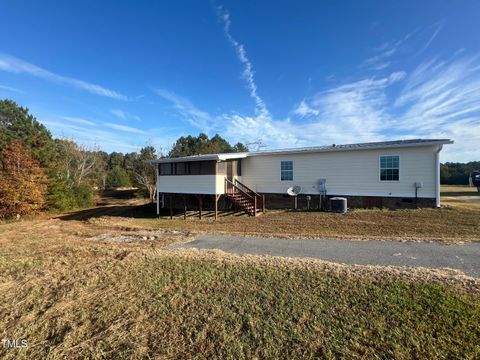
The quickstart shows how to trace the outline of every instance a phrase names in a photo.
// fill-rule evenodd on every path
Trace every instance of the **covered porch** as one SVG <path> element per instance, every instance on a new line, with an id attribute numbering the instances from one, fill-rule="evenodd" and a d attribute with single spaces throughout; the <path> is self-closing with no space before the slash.
<path id="1" fill-rule="evenodd" d="M 220 212 L 243 212 L 251 216 L 256 216 L 265 209 L 264 197 L 242 183 L 242 158 L 246 157 L 246 153 L 235 153 L 231 154 L 218 154 L 191 156 L 182 158 L 175 158 L 161 159 L 157 161 L 157 216 L 161 209 L 169 208 L 171 219 L 177 209 L 183 210 L 184 218 L 187 218 L 187 213 L 192 210 L 197 211 L 199 217 L 204 216 L 203 211 L 212 211 L 214 217 L 218 218 Z"/>

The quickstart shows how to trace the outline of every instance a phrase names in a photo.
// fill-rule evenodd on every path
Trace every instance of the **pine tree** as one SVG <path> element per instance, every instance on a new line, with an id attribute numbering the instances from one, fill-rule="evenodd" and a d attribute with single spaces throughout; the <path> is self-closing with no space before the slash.
<path id="1" fill-rule="evenodd" d="M 46 168 L 51 167 L 56 157 L 55 146 L 51 133 L 46 128 L 43 124 L 39 123 L 34 116 L 30 114 L 28 109 L 18 106 L 13 100 L 0 100 L 0 150 L 5 146 L 15 140 L 20 140 L 30 152 L 34 160 L 38 162 L 41 167 Z"/>

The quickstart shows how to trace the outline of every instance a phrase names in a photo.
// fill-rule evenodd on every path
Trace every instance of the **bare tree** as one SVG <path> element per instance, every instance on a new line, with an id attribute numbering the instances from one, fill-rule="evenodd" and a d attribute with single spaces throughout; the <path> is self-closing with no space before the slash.
<path id="1" fill-rule="evenodd" d="M 62 166 L 65 172 L 65 176 L 70 182 L 72 186 L 81 184 L 96 170 L 96 166 L 98 159 L 98 152 L 96 148 L 88 149 L 85 145 L 80 145 L 70 140 L 63 139 L 58 142 L 60 146 Z"/>
<path id="2" fill-rule="evenodd" d="M 146 146 L 141 149 L 135 165 L 133 171 L 134 176 L 137 183 L 148 191 L 150 201 L 154 203 L 156 196 L 156 169 L 155 164 L 150 161 L 157 160 L 157 153 L 156 149 L 152 146 Z M 159 153 L 162 158 L 162 152 L 160 149 Z"/>

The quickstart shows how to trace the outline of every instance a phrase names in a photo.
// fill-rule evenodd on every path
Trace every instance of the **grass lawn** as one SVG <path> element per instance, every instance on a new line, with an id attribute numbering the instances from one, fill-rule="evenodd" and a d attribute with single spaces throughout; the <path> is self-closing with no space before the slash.
<path id="1" fill-rule="evenodd" d="M 109 218 L 108 222 L 118 225 L 122 224 L 126 226 L 173 229 L 196 232 L 219 233 L 231 233 L 249 235 L 260 235 L 286 237 L 348 238 L 369 239 L 395 239 L 438 240 L 449 242 L 476 240 L 480 240 L 480 211 L 460 208 L 445 208 L 443 209 L 431 209 L 388 211 L 372 210 L 355 210 L 345 214 L 339 214 L 315 212 L 292 212 L 272 211 L 256 218 L 243 217 L 223 217 L 215 221 L 211 219 L 205 219 L 199 220 L 193 217 L 186 220 L 178 218 L 171 220 L 167 217 L 156 219 L 126 218 Z"/>
<path id="2" fill-rule="evenodd" d="M 442 202 L 443 204 L 451 207 L 467 209 L 474 209 L 480 211 L 480 194 L 475 187 L 445 185 L 442 185 Z"/>
<path id="3" fill-rule="evenodd" d="M 153 241 L 125 243 L 90 239 L 106 230 L 87 223 L 56 220 L 40 220 L 0 225 L 0 289 L 2 296 L 0 307 L 0 336 L 4 339 L 27 339 L 29 347 L 22 349 L 0 348 L 0 357 L 11 359 L 70 358 L 295 358 L 304 357 L 339 358 L 473 358 L 480 353 L 480 293 L 427 282 L 375 276 L 328 272 L 313 268 L 292 267 L 281 261 L 275 266 L 263 261 L 239 261 L 217 257 L 186 256 L 161 250 L 162 245 L 171 241 L 168 235 Z"/>

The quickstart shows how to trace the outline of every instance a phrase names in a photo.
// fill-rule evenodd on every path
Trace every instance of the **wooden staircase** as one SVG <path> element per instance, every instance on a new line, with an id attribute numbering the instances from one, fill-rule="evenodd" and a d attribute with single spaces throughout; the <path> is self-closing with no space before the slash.
<path id="1" fill-rule="evenodd" d="M 250 216 L 256 216 L 261 213 L 265 211 L 265 205 L 264 196 L 257 193 L 239 181 L 235 179 L 234 183 L 225 177 L 225 195 L 233 204 L 237 209 L 240 209 Z"/>

